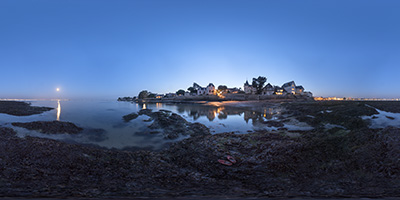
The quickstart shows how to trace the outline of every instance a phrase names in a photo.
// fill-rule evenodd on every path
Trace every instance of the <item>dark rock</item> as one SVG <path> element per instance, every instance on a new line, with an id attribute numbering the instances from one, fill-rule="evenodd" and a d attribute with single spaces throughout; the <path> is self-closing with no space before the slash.
<path id="1" fill-rule="evenodd" d="M 152 109 L 142 109 L 137 113 L 140 115 L 150 115 L 152 113 Z"/>
<path id="2" fill-rule="evenodd" d="M 381 129 L 367 129 L 350 130 L 336 129 L 329 132 L 309 131 L 296 138 L 291 138 L 279 134 L 261 131 L 245 134 L 226 133 L 193 137 L 177 142 L 161 152 L 151 152 L 149 148 L 141 148 L 127 147 L 123 150 L 113 150 L 99 149 L 42 138 L 29 137 L 19 138 L 12 129 L 0 127 L 0 190 L 2 195 L 22 198 L 45 197 L 103 198 L 162 197 L 224 196 L 224 198 L 303 197 L 362 197 L 377 198 L 399 196 L 400 178 L 400 129 L 392 127 Z M 228 155 L 235 158 L 236 162 L 233 166 L 220 165 L 218 159 L 227 159 Z"/>
<path id="3" fill-rule="evenodd" d="M 119 101 L 133 101 L 137 98 L 135 97 L 121 97 L 123 98 L 120 97 L 116 100 Z"/>
<path id="4" fill-rule="evenodd" d="M 205 135 L 209 135 L 210 133 L 209 129 L 205 126 L 199 123 L 191 123 L 187 121 L 179 115 L 170 111 L 165 110 L 161 110 L 156 112 L 152 112 L 148 109 L 142 109 L 139 113 L 140 115 L 144 114 L 150 117 L 149 121 L 153 121 L 148 127 L 151 129 L 160 129 L 162 133 L 166 139 L 175 139 L 182 135 L 187 136 L 185 135 L 196 136 Z"/>
<path id="5" fill-rule="evenodd" d="M 127 122 L 132 121 L 130 120 L 136 119 L 139 115 L 136 113 L 133 113 L 123 116 L 124 121 Z"/>
<path id="6" fill-rule="evenodd" d="M 385 117 L 391 120 L 394 120 L 395 118 L 390 116 L 387 116 Z"/>
<path id="7" fill-rule="evenodd" d="M 34 130 L 47 134 L 54 134 L 63 133 L 76 134 L 82 131 L 83 129 L 70 122 L 52 121 L 38 121 L 34 122 L 29 122 L 25 123 L 15 122 L 11 125 L 16 126 L 25 128 L 29 130 Z"/>
<path id="8" fill-rule="evenodd" d="M 15 101 L 0 101 L 0 113 L 3 113 L 11 115 L 20 116 L 25 116 L 43 113 L 44 112 L 52 110 L 54 108 L 44 107 L 31 106 L 30 103 Z"/>
<path id="9" fill-rule="evenodd" d="M 193 137 L 195 136 L 210 135 L 210 131 L 209 128 L 204 125 L 200 123 L 190 123 L 188 129 L 188 134 L 185 135 L 189 135 Z"/>
<path id="10" fill-rule="evenodd" d="M 367 105 L 366 106 L 366 102 L 340 101 L 319 101 L 315 102 L 296 102 L 284 104 L 287 113 L 295 117 L 301 122 L 305 122 L 314 127 L 317 128 L 321 127 L 328 123 L 340 125 L 350 130 L 354 130 L 359 129 L 366 128 L 370 125 L 368 122 L 362 119 L 362 116 L 370 116 L 378 113 L 375 109 Z M 309 116 L 314 116 L 314 118 L 307 117 Z M 332 112 L 326 112 L 327 110 Z"/>

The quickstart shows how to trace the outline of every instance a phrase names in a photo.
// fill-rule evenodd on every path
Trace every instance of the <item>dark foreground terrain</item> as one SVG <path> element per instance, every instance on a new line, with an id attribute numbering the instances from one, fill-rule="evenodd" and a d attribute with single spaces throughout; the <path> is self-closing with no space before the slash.
<path id="1" fill-rule="evenodd" d="M 139 151 L 135 152 L 103 150 L 51 140 L 30 137 L 18 138 L 10 128 L 1 128 L 0 151 L 0 195 L 5 196 L 14 196 L 37 197 L 41 196 L 56 197 L 76 196 L 85 197 L 114 196 L 187 196 L 193 195 L 230 196 L 358 196 L 378 197 L 385 196 L 399 196 L 400 178 L 400 128 L 388 128 L 381 130 L 361 130 L 353 132 L 340 131 L 323 134 L 313 132 L 304 133 L 304 137 L 292 138 L 275 133 L 257 132 L 246 135 L 238 135 L 230 133 L 190 138 L 172 145 L 169 149 L 161 152 Z M 233 156 L 237 162 L 231 166 L 219 164 L 218 159 L 226 159 L 227 154 Z"/>
<path id="2" fill-rule="evenodd" d="M 161 152 L 105 150 L 47 139 L 31 137 L 19 138 L 11 128 L 0 128 L 0 196 L 37 197 L 184 197 L 196 196 L 231 197 L 400 197 L 400 129 L 393 127 L 382 129 L 368 129 L 368 121 L 363 121 L 360 116 L 373 114 L 377 112 L 363 103 L 353 102 L 313 102 L 311 103 L 292 103 L 284 105 L 287 109 L 284 115 L 311 124 L 315 129 L 311 131 L 291 131 L 283 130 L 272 132 L 262 131 L 239 135 L 231 133 L 195 136 L 176 143 Z M 229 155 L 237 162 L 232 162 L 230 166 L 221 164 L 218 160 L 228 160 Z M 340 125 L 340 127 L 326 128 L 327 123 Z"/>

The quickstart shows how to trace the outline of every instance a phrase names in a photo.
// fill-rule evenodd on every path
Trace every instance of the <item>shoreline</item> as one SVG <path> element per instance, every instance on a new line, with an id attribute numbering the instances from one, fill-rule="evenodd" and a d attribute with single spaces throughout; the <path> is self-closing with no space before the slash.
<path id="1" fill-rule="evenodd" d="M 17 137 L 14 130 L 10 128 L 0 127 L 0 195 L 5 197 L 9 196 L 34 198 L 38 197 L 120 198 L 191 198 L 196 197 L 205 198 L 210 197 L 247 198 L 318 198 L 322 197 L 337 198 L 350 197 L 365 198 L 400 197 L 400 174 L 398 170 L 400 155 L 400 128 L 389 127 L 381 129 L 371 129 L 358 118 L 363 115 L 373 115 L 375 110 L 359 102 L 317 102 L 226 101 L 222 102 L 200 102 L 206 106 L 222 106 L 236 108 L 257 108 L 264 105 L 286 106 L 285 115 L 292 116 L 313 126 L 315 130 L 299 131 L 278 130 L 274 132 L 264 130 L 244 134 L 224 133 L 196 136 L 179 141 L 160 151 L 150 151 L 146 150 L 132 151 L 99 148 L 78 144 L 71 144 L 55 140 L 28 136 L 23 138 Z M 232 166 L 225 166 L 218 162 L 219 159 L 226 159 L 229 154 L 237 160 Z M 323 126 L 328 122 L 334 122 L 343 126 L 328 129 Z"/>

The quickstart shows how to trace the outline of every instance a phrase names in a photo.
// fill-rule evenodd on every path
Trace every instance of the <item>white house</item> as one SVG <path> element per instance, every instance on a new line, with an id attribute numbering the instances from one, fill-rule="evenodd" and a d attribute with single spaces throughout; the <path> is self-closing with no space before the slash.
<path id="1" fill-rule="evenodd" d="M 292 82 L 288 82 L 282 85 L 282 87 L 287 93 L 296 94 L 296 86 L 294 81 L 290 81 Z"/>
<path id="2" fill-rule="evenodd" d="M 296 92 L 294 93 L 299 94 L 301 94 L 301 96 L 304 92 L 304 88 L 301 86 L 296 86 Z"/>
<path id="3" fill-rule="evenodd" d="M 255 88 L 246 81 L 244 84 L 244 90 L 245 94 L 256 94 L 256 90 L 257 92 L 256 88 Z"/>
<path id="4" fill-rule="evenodd" d="M 265 95 L 272 95 L 274 94 L 274 90 L 275 90 L 273 86 L 269 83 L 263 88 L 262 94 Z"/>
<path id="5" fill-rule="evenodd" d="M 197 93 L 197 95 L 215 95 L 216 93 L 215 87 L 211 82 L 207 87 L 203 88 L 203 87 L 198 88 Z"/>

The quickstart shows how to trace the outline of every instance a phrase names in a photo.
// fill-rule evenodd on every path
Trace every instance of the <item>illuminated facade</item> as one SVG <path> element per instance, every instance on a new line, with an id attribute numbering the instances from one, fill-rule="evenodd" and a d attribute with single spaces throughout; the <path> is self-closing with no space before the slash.
<path id="1" fill-rule="evenodd" d="M 200 87 L 197 91 L 197 95 L 216 95 L 217 91 L 216 92 L 215 87 L 211 82 L 207 87 L 203 88 L 204 87 Z"/>
<path id="2" fill-rule="evenodd" d="M 282 85 L 282 87 L 287 93 L 296 94 L 296 86 L 294 82 L 295 81 L 290 81 L 292 82 L 288 82 Z"/>

